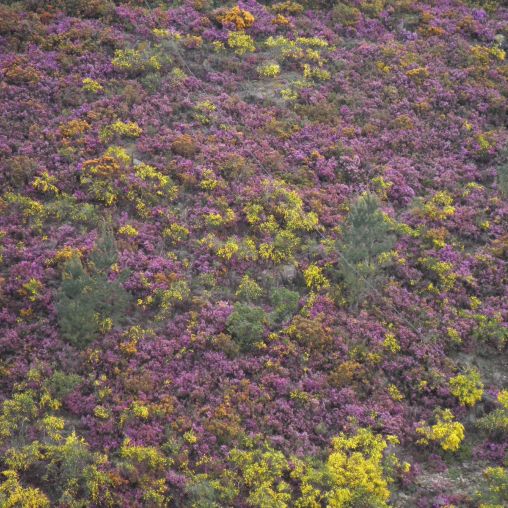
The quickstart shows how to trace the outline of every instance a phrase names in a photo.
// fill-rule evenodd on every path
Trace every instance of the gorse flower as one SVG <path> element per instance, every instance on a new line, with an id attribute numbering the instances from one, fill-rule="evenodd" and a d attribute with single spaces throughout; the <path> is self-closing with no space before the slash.
<path id="1" fill-rule="evenodd" d="M 460 374 L 450 379 L 449 382 L 451 392 L 459 401 L 461 405 L 472 406 L 482 398 L 483 392 L 483 384 L 481 381 L 480 375 L 477 370 L 471 369 L 464 374 Z"/>
<path id="2" fill-rule="evenodd" d="M 229 47 L 233 49 L 237 55 L 242 56 L 249 52 L 254 52 L 256 49 L 254 41 L 250 36 L 242 32 L 230 32 L 228 39 L 228 43 Z"/>
<path id="3" fill-rule="evenodd" d="M 237 30 L 244 30 L 252 26 L 255 21 L 255 17 L 251 13 L 247 11 L 242 9 L 237 5 L 229 10 L 224 14 L 219 16 L 218 18 L 221 23 L 225 25 L 230 24 L 234 24 Z"/>
<path id="4" fill-rule="evenodd" d="M 454 416 L 450 409 L 440 410 L 436 412 L 436 423 L 431 426 L 422 425 L 416 429 L 418 434 L 423 436 L 418 442 L 421 444 L 428 444 L 432 441 L 437 441 L 444 451 L 456 452 L 460 447 L 461 443 L 464 438 L 464 427 L 461 423 L 454 421 Z"/>

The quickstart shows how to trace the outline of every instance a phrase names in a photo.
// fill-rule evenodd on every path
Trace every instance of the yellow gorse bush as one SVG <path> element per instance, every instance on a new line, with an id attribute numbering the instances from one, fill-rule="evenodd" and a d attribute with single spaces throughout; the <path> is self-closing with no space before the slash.
<path id="1" fill-rule="evenodd" d="M 454 215 L 455 211 L 455 207 L 453 205 L 453 197 L 446 191 L 438 191 L 424 206 L 424 211 L 425 215 L 434 220 L 443 220 L 450 216 Z"/>
<path id="2" fill-rule="evenodd" d="M 398 443 L 397 437 L 390 436 L 386 439 L 379 435 L 375 434 L 369 429 L 360 429 L 351 437 L 342 434 L 332 440 L 333 450 L 327 462 L 327 469 L 331 477 L 331 491 L 327 494 L 328 508 L 347 508 L 357 506 L 361 503 L 368 503 L 380 507 L 388 506 L 390 494 L 388 486 L 391 479 L 386 473 L 383 462 L 385 450 L 389 442 Z"/>
<path id="3" fill-rule="evenodd" d="M 247 11 L 242 9 L 237 5 L 232 8 L 224 14 L 218 17 L 219 21 L 223 24 L 227 24 L 231 23 L 234 24 L 237 30 L 244 30 L 252 26 L 255 21 L 255 17 L 251 13 Z"/>
<path id="4" fill-rule="evenodd" d="M 475 369 L 471 369 L 465 373 L 457 375 L 449 380 L 450 391 L 459 401 L 461 405 L 468 406 L 473 406 L 482 398 L 483 392 L 483 384 L 481 381 L 480 373 Z"/>
<path id="5" fill-rule="evenodd" d="M 455 417 L 449 408 L 437 412 L 435 424 L 431 426 L 423 425 L 417 428 L 417 433 L 423 436 L 417 443 L 426 445 L 433 441 L 437 442 L 444 451 L 454 452 L 458 450 L 465 435 L 464 430 L 464 426 L 459 422 L 454 421 Z"/>
<path id="6" fill-rule="evenodd" d="M 279 64 L 275 63 L 268 63 L 258 67 L 257 71 L 260 76 L 269 77 L 275 77 L 279 75 L 281 70 Z"/>
<path id="7" fill-rule="evenodd" d="M 103 86 L 97 81 L 91 78 L 84 78 L 82 81 L 82 89 L 87 92 L 96 93 L 97 93 L 103 90 Z"/>
<path id="8" fill-rule="evenodd" d="M 230 32 L 228 39 L 228 44 L 230 48 L 234 49 L 237 55 L 242 56 L 249 52 L 254 52 L 256 49 L 254 41 L 250 36 L 242 32 Z"/>
<path id="9" fill-rule="evenodd" d="M 128 224 L 125 225 L 119 228 L 118 232 L 120 235 L 124 235 L 132 238 L 138 236 L 139 232 L 132 225 Z"/>
<path id="10" fill-rule="evenodd" d="M 312 264 L 304 271 L 304 277 L 307 287 L 312 290 L 318 290 L 324 288 L 329 287 L 330 283 L 326 277 L 322 274 L 322 269 L 316 265 Z"/>

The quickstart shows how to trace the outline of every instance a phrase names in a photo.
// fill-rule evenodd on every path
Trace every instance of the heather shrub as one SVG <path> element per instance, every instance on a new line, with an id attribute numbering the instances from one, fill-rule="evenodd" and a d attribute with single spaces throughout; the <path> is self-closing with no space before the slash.
<path id="1" fill-rule="evenodd" d="M 265 313 L 261 308 L 242 303 L 236 303 L 233 311 L 229 317 L 227 323 L 227 327 L 234 339 L 240 346 L 242 350 L 247 351 L 253 348 L 262 338 L 264 333 L 266 317 Z"/>
<path id="2" fill-rule="evenodd" d="M 323 324 L 323 315 L 319 315 L 313 318 L 297 315 L 292 320 L 287 330 L 288 335 L 298 343 L 312 351 L 322 351 L 328 349 L 333 343 L 333 337 L 330 329 Z"/>
<path id="3" fill-rule="evenodd" d="M 328 380 L 331 385 L 338 388 L 348 387 L 355 388 L 363 382 L 367 381 L 367 376 L 365 372 L 365 368 L 360 362 L 349 360 L 333 367 L 328 376 Z"/>
<path id="4" fill-rule="evenodd" d="M 27 184 L 32 179 L 36 172 L 37 168 L 37 164 L 35 160 L 23 155 L 14 156 L 9 159 L 5 177 L 9 183 L 14 189 L 18 189 Z"/>
<path id="5" fill-rule="evenodd" d="M 197 151 L 197 147 L 195 142 L 191 136 L 187 134 L 183 134 L 175 139 L 172 143 L 171 146 L 172 151 L 176 154 L 184 157 L 191 158 L 195 155 Z"/>
<path id="6" fill-rule="evenodd" d="M 508 195 L 506 101 L 508 86 L 508 13 L 505 0 L 174 0 L 0 0 L 0 465 L 0 507 L 179 507 L 340 508 L 471 506 L 498 508 L 506 505 L 507 396 L 503 361 L 507 344 Z M 411 474 L 390 452 L 397 450 L 418 462 Z M 112 226 L 96 235 L 102 216 L 111 216 Z M 461 365 L 481 365 L 481 376 L 474 370 L 461 370 Z"/>

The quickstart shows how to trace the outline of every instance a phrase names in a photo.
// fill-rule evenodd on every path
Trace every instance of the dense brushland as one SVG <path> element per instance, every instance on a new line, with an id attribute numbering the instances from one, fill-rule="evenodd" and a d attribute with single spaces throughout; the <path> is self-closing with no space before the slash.
<path id="1" fill-rule="evenodd" d="M 508 505 L 508 58 L 508 8 L 500 1 L 435 0 L 247 1 L 22 0 L 0 2 L 0 507 L 308 507 L 503 507 Z"/>

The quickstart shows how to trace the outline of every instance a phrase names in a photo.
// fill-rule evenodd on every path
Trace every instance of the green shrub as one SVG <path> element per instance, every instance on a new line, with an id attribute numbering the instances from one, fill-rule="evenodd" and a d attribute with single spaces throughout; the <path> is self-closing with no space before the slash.
<path id="1" fill-rule="evenodd" d="M 247 301 L 256 301 L 263 294 L 263 290 L 255 280 L 249 277 L 249 275 L 244 275 L 238 288 L 235 295 L 242 300 Z"/>
<path id="2" fill-rule="evenodd" d="M 498 187 L 500 191 L 503 196 L 508 196 L 508 161 L 506 163 L 499 165 L 497 169 Z"/>
<path id="3" fill-rule="evenodd" d="M 241 350 L 250 350 L 258 342 L 262 339 L 264 331 L 265 313 L 260 307 L 240 303 L 236 303 L 232 312 L 228 319 L 227 326 L 229 332 L 240 346 Z"/>
<path id="4" fill-rule="evenodd" d="M 275 323 L 281 323 L 286 321 L 292 317 L 297 310 L 300 296 L 299 293 L 290 290 L 286 288 L 276 288 L 271 291 L 270 297 L 271 303 L 274 309 L 270 316 L 271 321 Z"/>
<path id="5" fill-rule="evenodd" d="M 477 427 L 491 435 L 497 437 L 501 438 L 508 436 L 508 390 L 501 390 L 498 395 L 497 400 L 501 406 L 478 420 L 477 421 Z"/>
<path id="6" fill-rule="evenodd" d="M 55 371 L 51 377 L 45 381 L 44 386 L 55 399 L 60 400 L 64 398 L 70 393 L 82 382 L 82 378 L 78 375 L 74 374 L 67 374 L 61 371 Z"/>
<path id="7" fill-rule="evenodd" d="M 333 7 L 332 14 L 332 19 L 336 22 L 348 27 L 355 26 L 359 21 L 361 17 L 361 13 L 359 9 L 343 2 L 339 2 Z"/>
<path id="8" fill-rule="evenodd" d="M 488 467 L 483 473 L 484 480 L 482 482 L 478 496 L 480 503 L 480 507 L 489 508 L 500 508 L 503 506 L 507 506 L 508 500 L 508 469 L 501 467 Z"/>

